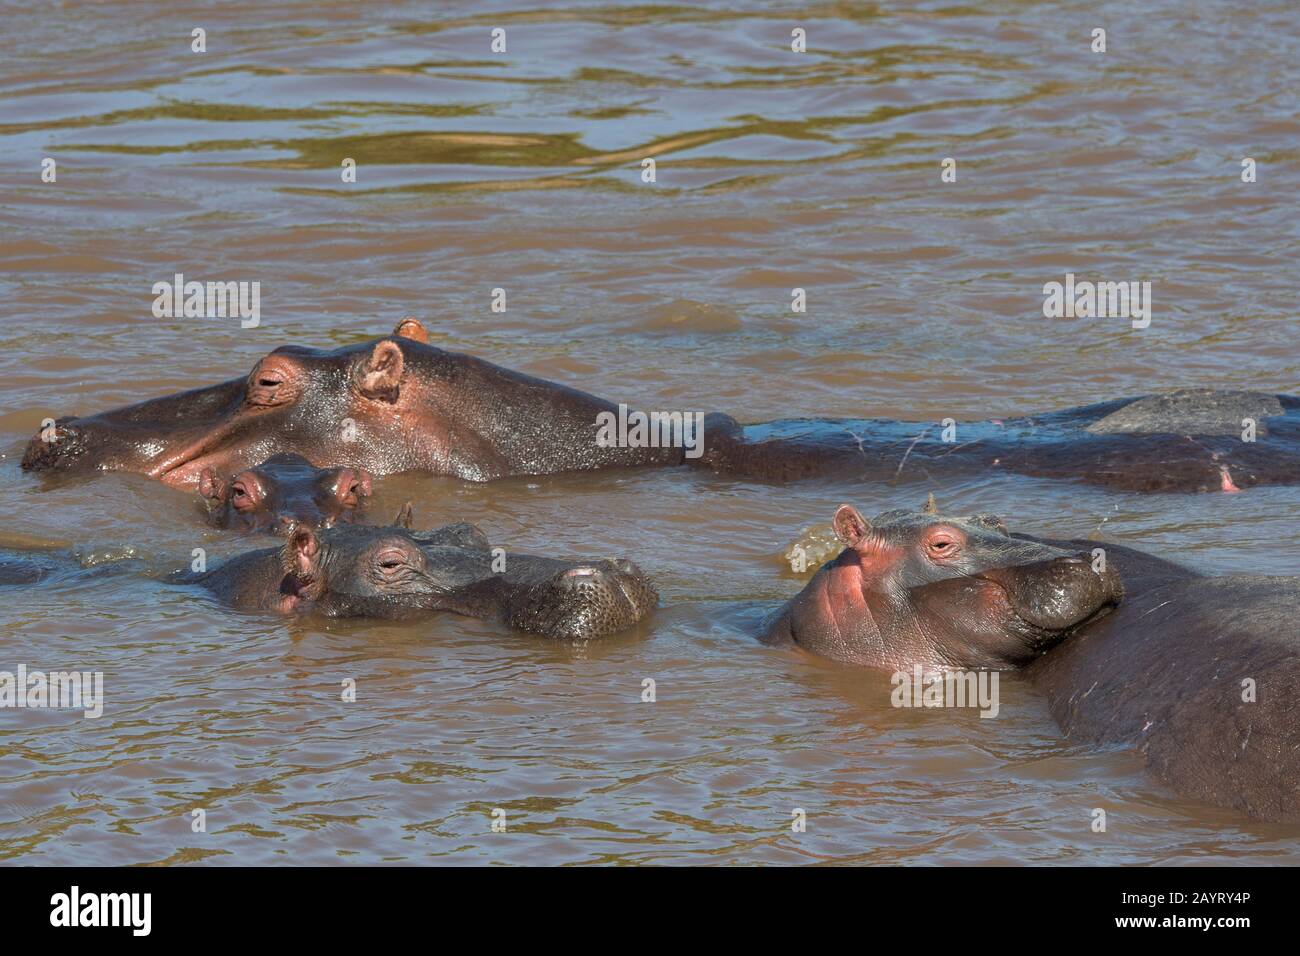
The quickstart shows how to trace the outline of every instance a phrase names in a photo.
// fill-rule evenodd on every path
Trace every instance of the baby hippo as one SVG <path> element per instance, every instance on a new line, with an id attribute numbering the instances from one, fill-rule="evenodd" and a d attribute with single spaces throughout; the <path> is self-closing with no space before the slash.
<path id="1" fill-rule="evenodd" d="M 1178 793 L 1267 821 L 1300 822 L 1300 633 L 1300 577 L 1242 575 L 1211 577 L 1119 545 L 1044 540 L 1010 533 L 992 516 L 951 517 L 933 513 L 886 512 L 869 522 L 846 504 L 835 515 L 835 530 L 848 547 L 819 570 L 802 592 L 779 612 L 765 638 L 852 663 L 895 671 L 921 664 L 925 670 L 1025 668 L 1069 738 L 1087 743 L 1136 747 L 1155 776 Z"/>
<path id="2" fill-rule="evenodd" d="M 175 574 L 174 583 L 200 584 L 237 609 L 270 610 L 285 614 L 312 611 L 333 617 L 407 618 L 429 611 L 447 611 L 489 620 L 549 637 L 576 640 L 595 638 L 626 629 L 644 617 L 657 604 L 657 592 L 637 566 L 628 560 L 580 562 L 514 554 L 491 548 L 481 529 L 463 522 L 430 532 L 411 532 L 399 527 L 342 527 L 316 532 L 302 524 L 291 531 L 284 546 L 240 554 L 211 572 Z"/>
<path id="3" fill-rule="evenodd" d="M 297 454 L 277 454 L 257 465 L 225 479 L 209 467 L 201 472 L 198 489 L 207 505 L 208 521 L 215 527 L 284 532 L 297 525 L 322 529 L 353 520 L 372 491 L 372 479 L 365 470 L 347 467 L 319 469 Z"/>

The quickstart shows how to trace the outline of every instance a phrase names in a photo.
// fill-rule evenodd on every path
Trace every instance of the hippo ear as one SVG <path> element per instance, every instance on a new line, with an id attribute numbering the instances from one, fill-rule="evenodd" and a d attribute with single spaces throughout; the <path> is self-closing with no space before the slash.
<path id="1" fill-rule="evenodd" d="M 939 509 L 934 495 L 931 491 L 928 496 L 927 501 L 922 510 L 922 514 L 933 515 L 938 515 Z"/>
<path id="2" fill-rule="evenodd" d="M 400 346 L 392 340 L 386 339 L 377 343 L 360 371 L 358 386 L 361 393 L 367 397 L 392 403 L 396 401 L 404 368 L 404 357 Z"/>
<path id="3" fill-rule="evenodd" d="M 852 505 L 842 504 L 837 510 L 833 520 L 833 526 L 836 534 L 843 542 L 851 547 L 855 547 L 866 537 L 870 527 L 869 523 Z"/>
<path id="4" fill-rule="evenodd" d="M 404 504 L 396 516 L 392 524 L 396 527 L 400 527 L 409 530 L 412 528 L 413 520 L 413 502 L 408 499 Z"/>
<path id="5" fill-rule="evenodd" d="M 313 531 L 304 525 L 298 525 L 290 534 L 283 553 L 285 572 L 300 578 L 315 578 L 318 567 L 320 548 L 319 540 Z"/>
<path id="6" fill-rule="evenodd" d="M 204 468 L 200 475 L 198 487 L 199 494 L 206 499 L 216 502 L 223 500 L 225 493 L 225 483 L 212 468 Z"/>
<path id="7" fill-rule="evenodd" d="M 429 344 L 429 333 L 420 321 L 412 317 L 408 317 L 401 320 L 395 328 L 392 335 L 405 338 L 424 344 Z"/>

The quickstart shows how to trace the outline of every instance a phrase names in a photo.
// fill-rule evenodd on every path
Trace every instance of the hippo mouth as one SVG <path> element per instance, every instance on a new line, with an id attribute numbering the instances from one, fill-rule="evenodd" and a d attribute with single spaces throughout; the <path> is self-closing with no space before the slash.
<path id="1" fill-rule="evenodd" d="M 229 471 L 233 466 L 233 440 L 238 426 L 233 423 L 225 423 L 221 427 L 197 440 L 187 443 L 156 461 L 145 472 L 149 477 L 173 486 L 189 486 L 198 482 L 202 470 L 206 467 L 211 467 L 218 471 Z"/>
<path id="2" fill-rule="evenodd" d="M 320 595 L 319 577 L 313 572 L 293 572 L 287 574 L 282 578 L 279 589 L 279 612 L 287 614 L 296 612 L 302 609 L 304 605 L 313 601 Z"/>

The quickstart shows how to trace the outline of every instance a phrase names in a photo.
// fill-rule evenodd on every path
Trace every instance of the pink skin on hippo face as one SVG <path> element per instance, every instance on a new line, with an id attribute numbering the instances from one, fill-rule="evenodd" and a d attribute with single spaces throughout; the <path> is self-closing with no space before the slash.
<path id="1" fill-rule="evenodd" d="M 947 517 L 927 513 L 887 512 L 869 522 L 851 505 L 842 505 L 834 517 L 835 532 L 848 547 L 835 559 L 825 565 L 775 619 L 766 637 L 770 642 L 791 642 L 817 655 L 883 670 L 907 669 L 916 664 L 936 668 L 996 668 L 1021 666 L 1035 659 L 1077 628 L 1116 605 L 1124 594 L 1118 573 L 1113 567 L 1094 571 L 1089 551 L 1073 551 L 1009 536 L 1001 520 L 993 516 Z"/>

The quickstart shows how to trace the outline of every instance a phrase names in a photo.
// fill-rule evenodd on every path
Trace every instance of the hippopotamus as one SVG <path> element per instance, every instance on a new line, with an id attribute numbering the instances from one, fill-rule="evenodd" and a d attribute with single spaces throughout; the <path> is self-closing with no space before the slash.
<path id="1" fill-rule="evenodd" d="M 412 532 L 403 528 L 348 525 L 319 531 L 302 524 L 290 531 L 284 546 L 241 553 L 213 570 L 198 573 L 186 571 L 171 576 L 172 583 L 200 585 L 234 608 L 292 614 L 310 611 L 330 617 L 358 617 L 401 620 L 432 611 L 446 611 L 499 622 L 507 626 L 553 638 L 584 641 L 626 629 L 645 617 L 657 603 L 657 592 L 644 573 L 630 560 L 574 561 L 494 551 L 483 532 L 473 524 L 461 523 L 428 532 Z"/>
<path id="2" fill-rule="evenodd" d="M 411 531 L 400 525 L 412 515 L 407 505 L 393 527 L 346 525 L 320 530 L 297 523 L 280 546 L 238 553 L 211 570 L 162 572 L 166 584 L 202 587 L 224 604 L 238 610 L 407 621 L 441 610 L 493 621 L 516 629 L 556 639 L 584 641 L 623 631 L 645 618 L 658 604 L 657 590 L 644 572 L 629 559 L 565 560 L 495 550 L 479 527 L 463 522 L 428 531 Z M 161 575 L 156 562 L 142 560 L 128 548 L 117 560 L 85 559 L 68 549 L 56 547 L 12 547 L 0 541 L 0 591 L 66 583 L 111 574 Z"/>
<path id="3" fill-rule="evenodd" d="M 1300 483 L 1300 399 L 1289 396 L 1197 389 L 1098 404 L 1040 415 L 948 426 L 882 420 L 787 420 L 744 426 L 723 413 L 699 414 L 702 437 L 685 429 L 683 417 L 662 414 L 646 429 L 620 430 L 616 441 L 610 421 L 628 422 L 626 406 L 429 344 L 429 333 L 418 320 L 406 318 L 389 337 L 330 350 L 284 345 L 261 359 L 247 376 L 97 414 L 52 420 L 30 441 L 22 460 L 23 469 L 54 471 L 127 470 L 183 487 L 197 486 L 206 470 L 232 475 L 279 453 L 295 453 L 320 468 L 352 467 L 380 476 L 403 471 L 423 471 L 473 480 L 635 466 L 695 466 L 730 476 L 776 482 L 829 477 L 889 482 L 911 478 L 933 479 L 995 471 L 1074 480 L 1133 491 L 1235 491 L 1261 484 Z"/>
<path id="4" fill-rule="evenodd" d="M 300 524 L 316 528 L 326 528 L 355 519 L 365 501 L 372 494 L 372 478 L 365 470 L 346 467 L 318 469 L 300 455 L 281 453 L 232 476 L 224 477 L 210 467 L 200 473 L 198 490 L 206 505 L 208 521 L 215 527 L 285 532 Z"/>
<path id="5" fill-rule="evenodd" d="M 852 664 L 889 671 L 1020 670 L 1045 694 L 1052 713 L 1070 740 L 1137 748 L 1153 775 L 1178 793 L 1270 822 L 1300 823 L 1300 636 L 1300 577 L 1242 575 L 1208 577 L 1164 559 L 1115 545 L 1038 538 L 1009 532 L 1003 520 L 991 515 L 957 516 L 891 510 L 869 521 L 850 505 L 842 505 L 833 521 L 846 549 L 820 568 L 802 591 L 774 615 L 763 637 L 768 643 L 785 644 Z"/>

